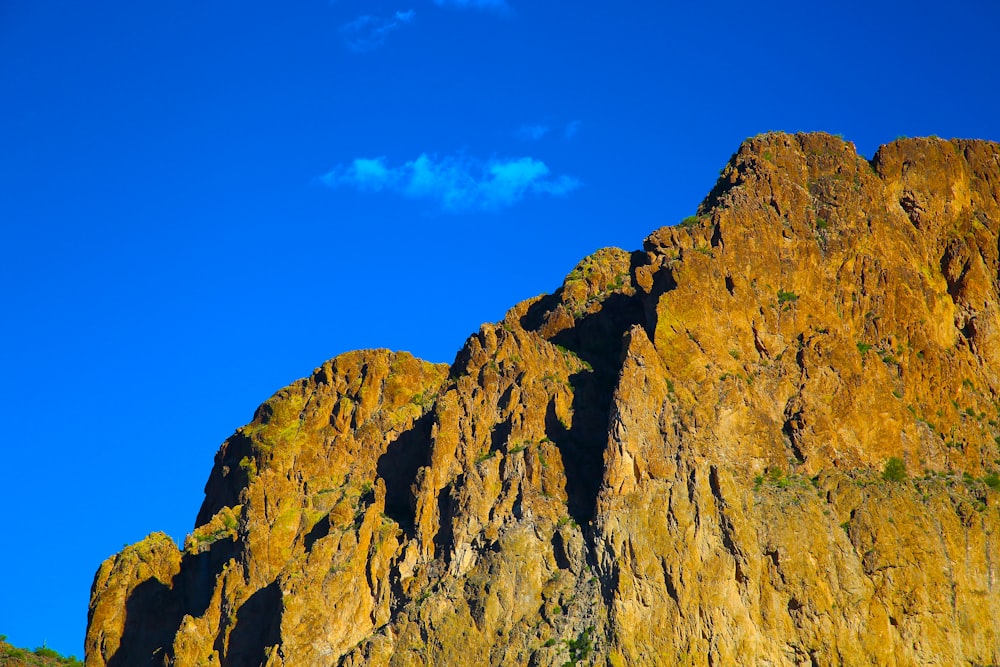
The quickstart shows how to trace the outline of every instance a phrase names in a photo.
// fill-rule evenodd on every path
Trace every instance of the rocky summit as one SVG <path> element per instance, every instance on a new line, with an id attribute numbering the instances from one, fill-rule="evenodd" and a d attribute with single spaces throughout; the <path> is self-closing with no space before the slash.
<path id="1" fill-rule="evenodd" d="M 297 666 L 522 665 L 774 665 L 987 665 L 1000 663 L 1000 264 L 1000 145 L 982 141 L 901 138 L 865 160 L 850 143 L 832 135 L 768 133 L 745 141 L 693 217 L 653 232 L 637 252 L 606 248 L 582 260 L 553 294 L 526 300 L 469 338 L 450 367 L 379 349 L 342 354 L 274 395 L 220 447 L 206 486 L 204 502 L 182 550 L 158 532 L 103 562 L 93 584 L 86 639 L 87 667 L 149 665 Z"/>

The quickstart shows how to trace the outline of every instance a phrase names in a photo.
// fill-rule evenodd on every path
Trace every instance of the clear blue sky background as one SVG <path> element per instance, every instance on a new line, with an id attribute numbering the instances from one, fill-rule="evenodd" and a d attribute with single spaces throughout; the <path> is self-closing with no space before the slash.
<path id="1" fill-rule="evenodd" d="M 449 362 L 468 335 L 519 300 L 553 289 L 581 257 L 605 245 L 636 249 L 649 232 L 692 213 L 743 138 L 772 129 L 840 132 L 866 155 L 901 134 L 1000 139 L 997 35 L 1000 13 L 996 2 L 629 2 L 489 0 L 89 0 L 0 0 L 0 281 L 3 297 L 0 333 L 0 504 L 0 631 L 17 644 L 81 655 L 90 584 L 100 561 L 152 531 L 164 530 L 180 542 L 191 528 L 216 447 L 270 394 L 340 352 L 363 347 L 403 348 L 429 360 Z"/>

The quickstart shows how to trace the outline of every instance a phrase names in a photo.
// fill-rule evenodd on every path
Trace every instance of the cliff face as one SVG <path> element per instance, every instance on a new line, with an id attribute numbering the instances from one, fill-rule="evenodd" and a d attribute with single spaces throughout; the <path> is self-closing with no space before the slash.
<path id="1" fill-rule="evenodd" d="M 639 252 L 605 249 L 583 260 L 554 294 L 523 302 L 470 338 L 450 368 L 382 350 L 343 354 L 272 397 L 219 449 L 195 529 L 180 552 L 166 535 L 153 535 L 102 563 L 93 587 L 86 644 L 86 665 L 465 665 L 471 658 L 494 665 L 987 665 L 1000 657 L 1000 491 L 1000 315 L 997 304 L 1000 225 L 1000 145 L 977 141 L 903 140 L 882 147 L 870 163 L 833 136 L 768 134 L 744 142 L 693 219 L 653 232 Z"/>

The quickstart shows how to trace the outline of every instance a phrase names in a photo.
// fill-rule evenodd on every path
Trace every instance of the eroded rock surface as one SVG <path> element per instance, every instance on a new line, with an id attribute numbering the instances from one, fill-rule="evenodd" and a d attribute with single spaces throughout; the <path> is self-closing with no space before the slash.
<path id="1" fill-rule="evenodd" d="M 1000 316 L 997 305 L 1000 222 L 1000 145 L 980 141 L 902 140 L 882 147 L 870 162 L 830 134 L 770 134 L 744 142 L 694 217 L 650 234 L 639 252 L 605 249 L 583 260 L 554 294 L 523 302 L 470 338 L 450 368 L 382 350 L 345 353 L 278 393 L 220 447 L 194 531 L 182 550 L 158 533 L 104 562 L 94 582 L 86 643 L 88 667 L 124 665 L 467 665 L 609 665 L 984 665 L 1000 663 L 1000 491 Z M 887 462 L 900 460 L 908 473 L 903 481 L 882 478 Z"/>

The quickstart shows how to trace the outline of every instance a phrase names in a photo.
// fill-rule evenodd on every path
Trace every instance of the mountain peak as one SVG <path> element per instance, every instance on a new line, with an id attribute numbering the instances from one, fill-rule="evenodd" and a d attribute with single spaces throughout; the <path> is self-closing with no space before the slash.
<path id="1" fill-rule="evenodd" d="M 219 449 L 195 530 L 182 551 L 154 536 L 104 563 L 94 583 L 87 639 L 87 664 L 358 665 L 465 664 L 473 653 L 489 664 L 890 664 L 1000 663 L 991 559 L 1000 530 L 1000 339 L 998 239 L 1000 235 L 1000 149 L 980 140 L 901 139 L 880 148 L 870 162 L 834 135 L 767 133 L 743 142 L 694 216 L 650 233 L 639 252 L 605 248 L 582 260 L 554 293 L 525 301 L 469 338 L 450 367 L 383 350 L 343 354 L 272 397 Z"/>

